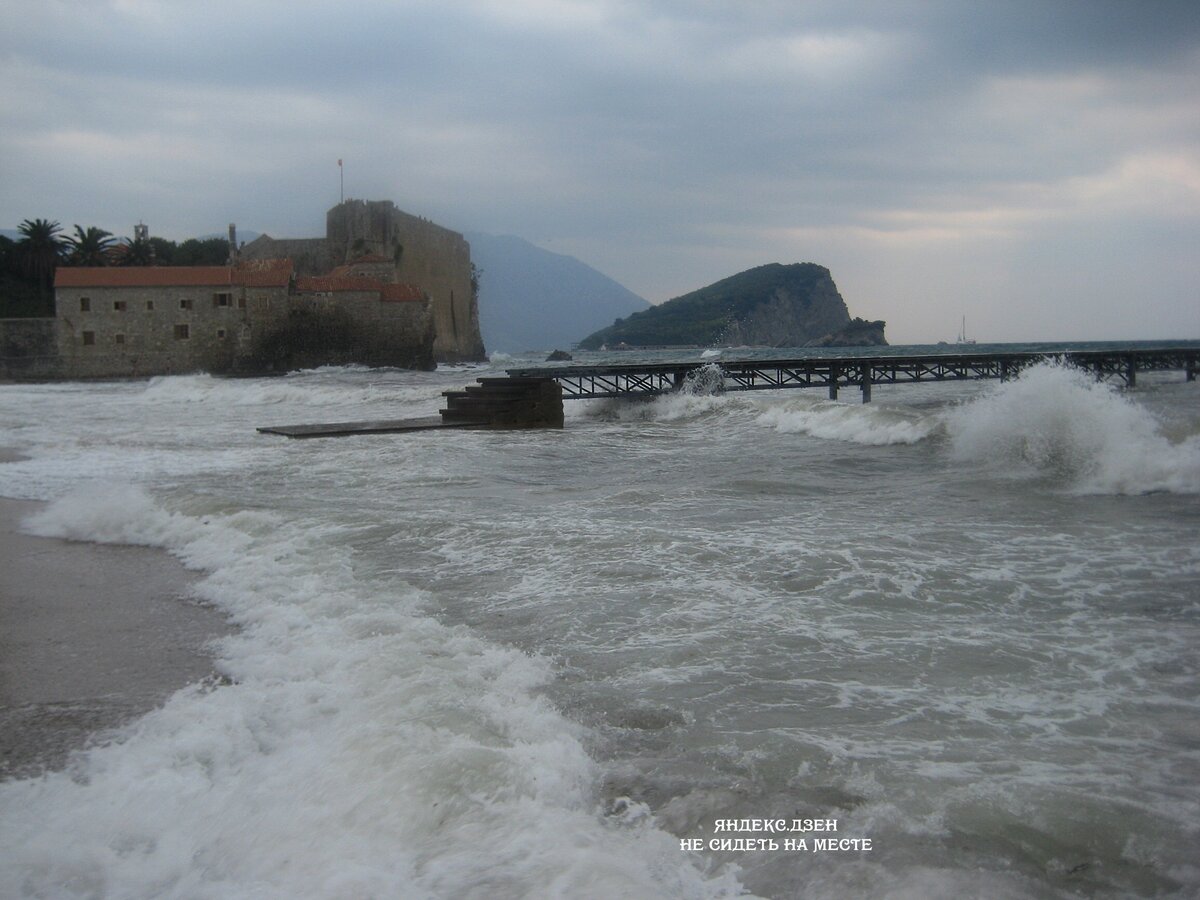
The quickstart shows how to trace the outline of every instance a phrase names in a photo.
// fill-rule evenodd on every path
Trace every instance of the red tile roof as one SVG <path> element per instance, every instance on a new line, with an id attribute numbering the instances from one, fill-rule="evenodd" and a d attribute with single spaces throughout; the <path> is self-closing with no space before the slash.
<path id="1" fill-rule="evenodd" d="M 383 284 L 381 292 L 381 300 L 385 302 L 422 302 L 426 299 L 423 291 L 415 285 L 404 283 L 398 284 Z"/>
<path id="2" fill-rule="evenodd" d="M 293 271 L 292 260 L 284 259 L 250 261 L 237 267 L 221 266 L 200 266 L 60 267 L 56 270 L 55 287 L 69 288 L 106 287 L 168 287 L 213 286 L 286 287 Z"/>
<path id="3" fill-rule="evenodd" d="M 296 282 L 296 290 L 302 292 L 378 292 L 382 285 L 378 279 L 367 277 L 342 274 L 333 274 L 321 276 L 298 276 Z"/>
<path id="4" fill-rule="evenodd" d="M 296 280 L 296 288 L 298 292 L 316 292 L 327 293 L 350 292 L 375 292 L 383 302 L 424 302 L 426 298 L 420 288 L 411 284 L 401 284 L 385 283 L 370 277 L 341 274 L 332 274 L 323 276 L 299 276 Z"/>
<path id="5" fill-rule="evenodd" d="M 287 287 L 294 270 L 291 259 L 265 259 L 245 262 L 237 266 L 177 267 L 59 267 L 56 272 L 55 284 L 56 288 L 141 287 Z M 348 274 L 338 269 L 332 274 L 320 276 L 296 276 L 295 281 L 296 291 L 312 293 L 367 292 L 374 293 L 384 302 L 423 302 L 427 297 L 417 285 L 385 283 L 376 278 Z"/>
<path id="6" fill-rule="evenodd" d="M 250 287 L 278 287 L 287 286 L 294 274 L 294 267 L 291 259 L 264 259 L 243 261 L 234 268 L 240 284 Z"/>

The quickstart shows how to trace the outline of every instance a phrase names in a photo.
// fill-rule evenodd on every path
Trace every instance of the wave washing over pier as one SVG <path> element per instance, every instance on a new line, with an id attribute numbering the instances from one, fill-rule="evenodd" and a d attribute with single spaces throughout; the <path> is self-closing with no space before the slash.
<path id="1" fill-rule="evenodd" d="M 0 464 L 0 496 L 47 501 L 27 529 L 76 540 L 161 546 L 203 575 L 196 590 L 239 626 L 216 650 L 227 684 L 186 689 L 56 775 L 0 783 L 0 896 L 521 898 L 526 897 L 946 897 L 1193 896 L 1200 891 L 1200 543 L 1200 388 L 1173 373 L 1142 373 L 1124 390 L 1052 362 L 1028 368 L 1015 380 L 878 386 L 871 404 L 829 401 L 820 391 L 708 392 L 703 384 L 646 401 L 582 400 L 567 404 L 568 428 L 556 431 L 464 431 L 289 441 L 255 431 L 261 423 L 437 416 L 443 392 L 538 360 L 511 358 L 430 373 L 334 368 L 263 380 L 180 376 L 137 382 L 0 386 L 0 444 L 28 457 Z"/>

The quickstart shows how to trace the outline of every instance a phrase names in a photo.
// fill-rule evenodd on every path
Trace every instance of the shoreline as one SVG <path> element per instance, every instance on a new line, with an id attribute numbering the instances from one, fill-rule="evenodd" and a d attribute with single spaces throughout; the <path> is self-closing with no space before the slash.
<path id="1" fill-rule="evenodd" d="M 191 587 L 198 577 L 160 548 L 108 545 L 33 536 L 20 532 L 21 521 L 45 506 L 37 502 L 0 498 L 0 781 L 33 776 L 63 768 L 74 753 L 156 707 L 181 688 L 215 675 L 210 642 L 235 630 L 220 612 L 190 598 Z M 0 463 L 17 458 L 0 450 Z"/>

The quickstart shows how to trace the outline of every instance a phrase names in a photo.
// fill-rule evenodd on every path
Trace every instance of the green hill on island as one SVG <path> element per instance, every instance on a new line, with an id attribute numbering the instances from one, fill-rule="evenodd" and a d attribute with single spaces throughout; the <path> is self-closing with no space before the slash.
<path id="1" fill-rule="evenodd" d="M 754 268 L 646 310 L 634 313 L 588 336 L 578 344 L 581 349 L 683 346 L 843 346 L 884 345 L 884 323 L 851 318 L 827 268 L 813 263 L 772 264 Z"/>

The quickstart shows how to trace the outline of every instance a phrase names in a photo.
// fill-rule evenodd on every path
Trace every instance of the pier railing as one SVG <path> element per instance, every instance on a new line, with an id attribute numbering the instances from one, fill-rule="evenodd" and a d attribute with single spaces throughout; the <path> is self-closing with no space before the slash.
<path id="1" fill-rule="evenodd" d="M 719 389 L 727 391 L 774 390 L 825 387 L 833 400 L 841 388 L 859 387 L 864 402 L 870 401 L 872 385 L 959 380 L 1012 378 L 1023 368 L 1054 357 L 1092 373 L 1099 379 L 1117 379 L 1132 387 L 1139 371 L 1183 370 L 1192 382 L 1200 368 L 1200 348 L 1149 349 L 834 357 L 815 357 L 769 360 L 734 360 L 521 368 L 505 370 L 510 377 L 552 379 L 561 386 L 563 399 L 651 396 L 674 391 L 707 373 L 720 379 Z"/>

